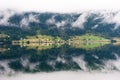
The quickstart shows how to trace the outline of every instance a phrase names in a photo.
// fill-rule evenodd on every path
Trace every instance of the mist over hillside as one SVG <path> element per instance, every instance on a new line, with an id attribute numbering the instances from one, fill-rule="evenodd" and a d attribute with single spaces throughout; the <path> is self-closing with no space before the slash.
<path id="1" fill-rule="evenodd" d="M 107 11 L 103 10 L 99 11 L 85 11 L 78 13 L 53 13 L 45 12 L 47 13 L 39 12 L 20 12 L 12 10 L 3 10 L 5 11 L 0 11 L 0 31 L 1 33 L 5 33 L 13 37 L 17 36 L 17 38 L 23 37 L 27 35 L 31 35 L 42 34 L 46 35 L 59 36 L 63 38 L 67 38 L 69 36 L 79 35 L 87 33 L 92 33 L 101 35 L 109 37 L 120 37 L 120 22 L 119 20 L 120 16 L 120 12 L 118 11 Z"/>

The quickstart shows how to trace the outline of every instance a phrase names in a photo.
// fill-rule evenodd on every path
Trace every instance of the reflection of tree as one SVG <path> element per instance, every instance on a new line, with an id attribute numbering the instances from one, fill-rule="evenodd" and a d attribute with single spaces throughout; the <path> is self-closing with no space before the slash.
<path id="1" fill-rule="evenodd" d="M 101 47 L 101 49 L 97 48 L 89 51 L 81 48 L 73 48 L 68 45 L 63 45 L 59 47 L 49 48 L 38 50 L 33 48 L 23 47 L 15 46 L 11 46 L 11 50 L 4 52 L 7 54 L 0 54 L 0 60 L 7 60 L 9 65 L 8 66 L 12 69 L 16 71 L 31 72 L 38 72 L 43 71 L 48 72 L 48 71 L 65 70 L 83 70 L 85 69 L 81 66 L 83 65 L 81 61 L 84 61 L 86 65 L 84 66 L 89 70 L 102 70 L 100 69 L 104 68 L 104 61 L 111 60 L 115 60 L 116 58 L 115 53 L 119 56 L 120 56 L 119 52 L 120 52 L 119 46 L 106 45 L 106 46 Z M 82 59 L 81 57 L 82 55 Z"/>

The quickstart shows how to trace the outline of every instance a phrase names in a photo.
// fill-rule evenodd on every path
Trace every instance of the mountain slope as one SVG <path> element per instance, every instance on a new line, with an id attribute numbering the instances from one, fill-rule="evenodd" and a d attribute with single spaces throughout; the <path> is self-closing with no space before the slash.
<path id="1" fill-rule="evenodd" d="M 8 34 L 14 38 L 17 37 L 17 38 L 24 37 L 27 35 L 31 35 L 42 34 L 47 35 L 58 36 L 65 39 L 69 37 L 70 36 L 79 35 L 87 33 L 92 33 L 108 37 L 120 37 L 120 20 L 119 22 L 120 16 L 120 12 L 118 11 L 102 11 L 86 11 L 78 13 L 68 13 L 63 14 L 57 13 L 48 13 L 30 12 L 18 12 L 10 10 L 5 10 L 7 11 L 0 11 L 0 32 Z"/>

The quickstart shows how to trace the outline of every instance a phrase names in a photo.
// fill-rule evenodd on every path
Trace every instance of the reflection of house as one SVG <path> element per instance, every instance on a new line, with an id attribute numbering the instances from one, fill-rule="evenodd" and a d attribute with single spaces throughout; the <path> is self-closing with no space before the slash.
<path id="1" fill-rule="evenodd" d="M 4 37 L 1 33 L 0 35 L 0 39 L 2 39 Z"/>
<path id="2" fill-rule="evenodd" d="M 4 48 L 0 48 L 0 52 L 2 52 Z"/>
<path id="3" fill-rule="evenodd" d="M 0 52 L 3 52 L 7 50 L 6 48 L 1 48 L 0 46 Z"/>
<path id="4" fill-rule="evenodd" d="M 116 37 L 112 39 L 116 41 L 116 42 L 120 42 L 120 38 L 119 38 Z"/>

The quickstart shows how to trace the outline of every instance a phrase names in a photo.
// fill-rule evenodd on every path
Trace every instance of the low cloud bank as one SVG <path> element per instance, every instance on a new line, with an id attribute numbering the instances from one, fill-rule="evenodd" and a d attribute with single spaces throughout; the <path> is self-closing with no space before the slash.
<path id="1" fill-rule="evenodd" d="M 32 79 L 37 80 L 120 80 L 120 73 L 114 72 L 105 73 L 93 72 L 94 73 L 90 72 L 81 72 L 77 71 L 79 72 L 71 71 L 65 71 L 67 72 L 63 71 L 58 72 L 46 73 L 29 74 L 20 74 L 12 76 L 1 76 L 0 80 L 34 80 Z"/>

